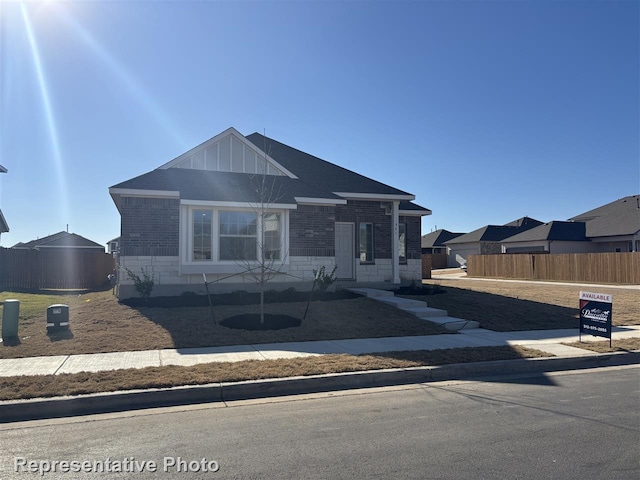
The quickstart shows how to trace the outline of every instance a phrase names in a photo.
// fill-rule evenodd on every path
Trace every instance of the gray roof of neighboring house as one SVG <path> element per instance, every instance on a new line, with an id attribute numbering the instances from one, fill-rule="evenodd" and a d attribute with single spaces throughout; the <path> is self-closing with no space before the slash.
<path id="1" fill-rule="evenodd" d="M 507 238 L 502 241 L 502 243 L 528 242 L 531 241 L 588 241 L 585 235 L 585 222 L 579 222 L 552 221 L 530 229 L 523 232 Z"/>
<path id="2" fill-rule="evenodd" d="M 62 247 L 71 248 L 86 248 L 104 250 L 103 246 L 93 241 L 79 235 L 62 231 L 42 238 L 30 241 L 25 243 L 21 242 L 13 246 L 12 248 L 30 249 L 53 248 L 58 248 Z"/>
<path id="3" fill-rule="evenodd" d="M 602 237 L 622 235 L 632 235 L 640 231 L 640 195 L 634 195 L 625 197 L 589 211 L 571 218 L 568 220 L 575 221 L 582 221 L 586 223 L 586 236 L 591 238 L 596 237 Z"/>
<path id="4" fill-rule="evenodd" d="M 3 214 L 1 210 L 0 211 L 0 233 L 4 233 L 9 232 L 9 227 Z"/>
<path id="5" fill-rule="evenodd" d="M 244 173 L 224 172 L 175 168 L 167 168 L 157 169 L 110 187 L 114 189 L 123 189 L 169 191 L 179 192 L 180 199 L 253 203 L 260 200 L 260 188 L 256 186 L 266 178 L 269 188 L 273 187 L 275 194 L 269 196 L 269 203 L 296 204 L 296 197 L 311 198 L 331 201 L 336 199 L 342 203 L 344 199 L 333 192 L 352 193 L 381 198 L 388 196 L 408 197 L 400 200 L 400 210 L 430 215 L 431 211 L 410 201 L 413 195 L 333 164 L 254 132 L 245 138 L 255 146 L 297 177 L 252 175 Z"/>
<path id="6" fill-rule="evenodd" d="M 421 248 L 445 247 L 444 243 L 457 237 L 463 235 L 463 233 L 456 233 L 443 229 L 439 229 L 421 237 Z"/>
<path id="7" fill-rule="evenodd" d="M 522 217 L 522 218 L 509 223 L 505 225 L 488 225 L 466 234 L 460 236 L 445 242 L 447 245 L 452 244 L 457 244 L 483 242 L 499 242 L 509 237 L 538 226 L 543 223 L 539 221 L 528 217 Z"/>

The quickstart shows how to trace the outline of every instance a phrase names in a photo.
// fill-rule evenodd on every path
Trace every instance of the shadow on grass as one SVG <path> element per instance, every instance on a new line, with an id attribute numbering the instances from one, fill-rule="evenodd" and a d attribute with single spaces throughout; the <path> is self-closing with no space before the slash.
<path id="1" fill-rule="evenodd" d="M 166 307 L 140 306 L 129 306 L 149 321 L 160 327 L 171 336 L 174 348 L 198 348 L 202 347 L 295 342 L 420 335 L 451 334 L 455 333 L 390 306 L 349 292 L 338 291 L 333 294 L 325 294 L 320 300 L 315 296 L 309 307 L 307 318 L 303 318 L 308 304 L 309 292 L 286 299 L 276 297 L 274 302 L 265 304 L 265 314 L 296 319 L 298 324 L 275 330 L 248 330 L 228 328 L 224 324 L 227 318 L 242 315 L 255 315 L 259 313 L 259 304 L 251 302 L 243 303 L 221 296 L 213 296 L 214 323 L 206 300 L 196 299 L 198 306 L 175 306 L 174 301 L 182 303 L 184 299 L 149 300 L 161 303 Z"/>
<path id="2" fill-rule="evenodd" d="M 59 329 L 55 330 L 47 330 L 47 335 L 52 342 L 55 342 L 65 340 L 69 340 L 74 338 L 73 332 L 69 329 Z"/>
<path id="3" fill-rule="evenodd" d="M 8 347 L 12 347 L 19 346 L 21 343 L 19 337 L 9 337 L 7 338 L 3 338 L 2 341 L 2 345 Z"/>
<path id="4" fill-rule="evenodd" d="M 576 308 L 569 308 L 555 305 L 488 293 L 447 286 L 443 287 L 447 294 L 425 296 L 403 295 L 404 297 L 418 299 L 426 301 L 430 307 L 448 310 L 449 316 L 469 320 L 474 320 L 480 322 L 480 328 L 498 331 L 544 330 L 549 329 L 577 329 L 579 326 L 578 299 L 576 299 Z"/>
<path id="5" fill-rule="evenodd" d="M 400 362 L 403 367 L 409 367 L 458 365 L 459 369 L 449 371 L 446 379 L 455 380 L 468 380 L 501 383 L 528 384 L 532 385 L 553 386 L 557 385 L 555 381 L 543 372 L 519 373 L 510 374 L 503 364 L 497 365 L 494 370 L 489 367 L 485 367 L 486 373 L 481 373 L 482 377 L 478 377 L 478 370 L 473 368 L 473 364 L 483 362 L 521 360 L 529 358 L 549 358 L 553 356 L 534 349 L 520 346 L 503 345 L 499 346 L 454 348 L 437 350 L 431 350 L 388 352 L 384 352 L 360 356 L 364 357 L 371 356 L 383 361 Z"/>

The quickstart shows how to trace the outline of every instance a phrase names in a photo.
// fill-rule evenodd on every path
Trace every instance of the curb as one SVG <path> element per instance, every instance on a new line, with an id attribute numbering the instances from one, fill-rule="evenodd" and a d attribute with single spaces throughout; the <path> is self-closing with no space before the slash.
<path id="1" fill-rule="evenodd" d="M 58 397 L 0 402 L 0 424 L 32 420 L 68 417 L 154 408 L 241 400 L 379 387 L 407 385 L 452 380 L 468 380 L 491 376 L 587 369 L 612 366 L 640 365 L 640 351 L 632 351 L 559 358 L 553 357 L 453 364 L 447 365 L 356 372 L 299 377 L 295 377 L 203 385 L 83 395 L 71 397 Z"/>

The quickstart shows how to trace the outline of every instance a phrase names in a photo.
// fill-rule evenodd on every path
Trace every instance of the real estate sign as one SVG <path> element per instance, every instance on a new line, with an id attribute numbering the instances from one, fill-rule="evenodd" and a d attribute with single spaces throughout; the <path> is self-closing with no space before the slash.
<path id="1" fill-rule="evenodd" d="M 586 292 L 580 292 L 580 335 L 587 334 L 609 338 L 611 343 L 612 319 L 612 295 Z"/>

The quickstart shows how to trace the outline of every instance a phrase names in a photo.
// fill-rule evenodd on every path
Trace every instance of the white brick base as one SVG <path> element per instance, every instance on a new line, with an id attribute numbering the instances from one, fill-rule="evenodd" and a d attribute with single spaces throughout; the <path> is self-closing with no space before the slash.
<path id="1" fill-rule="evenodd" d="M 185 292 L 206 293 L 203 276 L 199 274 L 180 275 L 179 257 L 120 257 L 118 297 L 122 299 L 137 296 L 133 281 L 129 278 L 125 268 L 142 277 L 143 270 L 154 278 L 153 296 L 178 295 Z M 325 266 L 326 273 L 330 273 L 335 265 L 335 257 L 301 257 L 289 257 L 289 263 L 283 271 L 270 280 L 267 289 L 273 289 L 294 287 L 299 290 L 310 289 L 313 279 L 313 270 Z M 207 280 L 211 292 L 228 292 L 241 289 L 252 290 L 257 288 L 256 280 L 249 274 L 241 274 L 229 277 L 229 274 L 207 274 Z M 356 281 L 360 283 L 375 283 L 392 282 L 392 259 L 377 259 L 374 265 L 361 265 L 356 261 Z M 421 260 L 408 260 L 406 265 L 400 265 L 400 275 L 402 283 L 421 282 L 422 268 Z"/>

